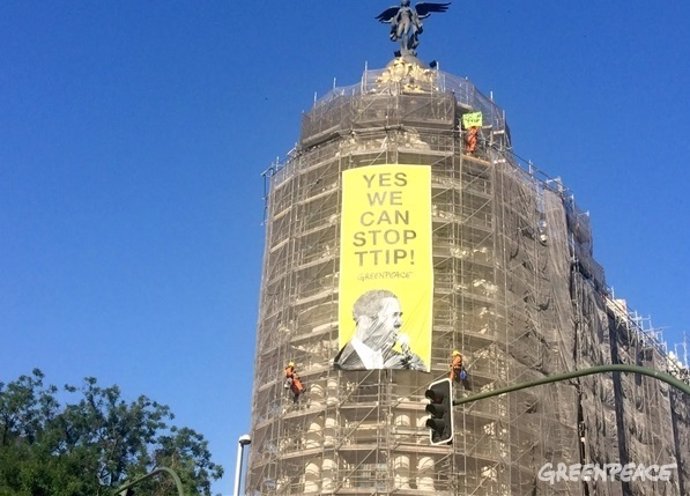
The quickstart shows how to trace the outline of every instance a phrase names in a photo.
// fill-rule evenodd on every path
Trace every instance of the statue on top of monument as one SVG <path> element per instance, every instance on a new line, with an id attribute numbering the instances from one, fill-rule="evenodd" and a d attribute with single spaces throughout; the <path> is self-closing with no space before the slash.
<path id="1" fill-rule="evenodd" d="M 378 15 L 376 19 L 383 23 L 391 23 L 390 38 L 393 41 L 400 41 L 400 51 L 396 52 L 396 56 L 400 56 L 408 54 L 415 56 L 416 54 L 415 50 L 419 43 L 418 35 L 423 31 L 421 19 L 428 17 L 432 13 L 439 13 L 446 12 L 450 3 L 434 3 L 426 2 L 418 3 L 413 7 L 410 6 L 410 0 L 401 0 L 401 5 L 388 8 Z"/>

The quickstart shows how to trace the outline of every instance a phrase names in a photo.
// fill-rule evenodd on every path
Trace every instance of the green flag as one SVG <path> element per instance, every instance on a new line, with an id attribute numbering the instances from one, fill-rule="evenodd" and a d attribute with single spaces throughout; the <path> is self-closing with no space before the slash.
<path id="1" fill-rule="evenodd" d="M 462 119 L 463 126 L 466 128 L 475 127 L 482 127 L 482 112 L 473 112 L 469 113 L 463 114 Z"/>

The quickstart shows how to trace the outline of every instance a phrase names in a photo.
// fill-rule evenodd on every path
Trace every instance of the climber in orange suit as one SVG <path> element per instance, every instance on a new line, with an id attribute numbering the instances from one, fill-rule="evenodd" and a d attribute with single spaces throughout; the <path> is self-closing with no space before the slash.
<path id="1" fill-rule="evenodd" d="M 296 371 L 294 362 L 290 361 L 285 369 L 285 388 L 289 388 L 293 394 L 293 399 L 295 403 L 298 402 L 300 396 L 303 392 L 305 388 L 298 375 Z"/>
<path id="2" fill-rule="evenodd" d="M 479 128 L 477 126 L 473 126 L 468 129 L 465 139 L 466 147 L 466 152 L 470 154 L 475 153 L 476 149 L 478 137 L 478 132 Z"/>
<path id="3" fill-rule="evenodd" d="M 457 350 L 453 350 L 452 359 L 450 366 L 450 380 L 454 383 L 461 383 L 465 390 L 469 391 L 472 389 L 468 374 L 465 368 L 462 354 Z"/>
<path id="4" fill-rule="evenodd" d="M 454 350 L 452 354 L 452 361 L 450 365 L 450 376 L 451 381 L 455 382 L 459 382 L 461 379 L 461 375 L 463 371 L 463 359 L 462 355 L 458 350 Z"/>

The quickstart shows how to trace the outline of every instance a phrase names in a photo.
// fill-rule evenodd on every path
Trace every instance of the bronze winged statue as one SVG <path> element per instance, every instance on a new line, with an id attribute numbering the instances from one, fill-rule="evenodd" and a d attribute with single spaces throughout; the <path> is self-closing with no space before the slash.
<path id="1" fill-rule="evenodd" d="M 401 5 L 388 8 L 379 14 L 376 19 L 383 23 L 391 23 L 390 38 L 393 41 L 400 41 L 400 52 L 396 52 L 396 56 L 408 54 L 416 55 L 415 49 L 419 45 L 419 41 L 418 37 L 423 31 L 421 19 L 428 17 L 433 13 L 439 13 L 446 12 L 450 3 L 436 3 L 426 2 L 418 3 L 413 7 L 410 6 L 410 0 L 401 0 Z"/>

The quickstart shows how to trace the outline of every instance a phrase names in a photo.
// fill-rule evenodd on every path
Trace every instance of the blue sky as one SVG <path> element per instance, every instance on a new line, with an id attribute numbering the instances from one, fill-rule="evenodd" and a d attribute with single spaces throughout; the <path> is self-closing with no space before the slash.
<path id="1" fill-rule="evenodd" d="M 9 1 L 0 2 L 0 380 L 10 380 L 39 366 L 52 384 L 77 383 L 85 376 L 96 376 L 103 385 L 118 383 L 129 398 L 143 393 L 172 407 L 178 424 L 195 428 L 206 436 L 217 461 L 225 465 L 227 476 L 214 487 L 215 492 L 231 494 L 236 440 L 249 426 L 255 331 L 263 242 L 263 185 L 260 173 L 296 144 L 301 112 L 333 86 L 358 83 L 364 66 L 383 68 L 396 48 L 373 17 L 395 1 L 276 1 Z M 559 176 L 574 193 L 580 208 L 591 211 L 595 253 L 616 293 L 662 328 L 668 341 L 677 342 L 690 327 L 689 201 L 690 117 L 690 2 L 672 0 L 656 6 L 639 0 L 595 2 L 488 0 L 480 2 L 454 2 L 447 13 L 427 18 L 419 49 L 420 60 L 439 60 L 442 70 L 467 77 L 506 110 L 516 152 L 551 176 Z"/>

